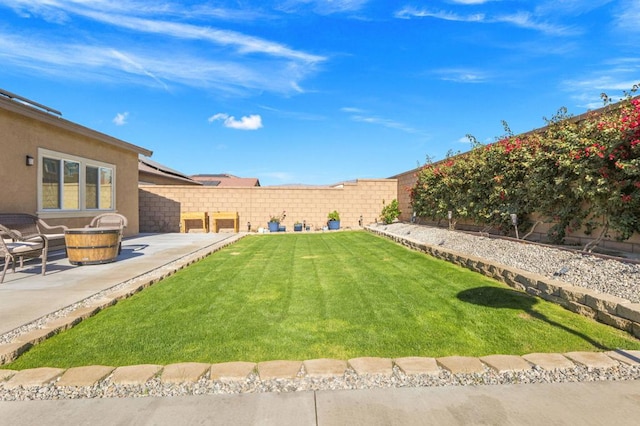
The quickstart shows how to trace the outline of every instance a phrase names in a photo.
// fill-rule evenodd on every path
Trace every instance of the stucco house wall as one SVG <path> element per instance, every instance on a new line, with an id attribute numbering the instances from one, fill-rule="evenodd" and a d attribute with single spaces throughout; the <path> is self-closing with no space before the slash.
<path id="1" fill-rule="evenodd" d="M 150 151 L 68 121 L 58 116 L 0 95 L 0 180 L 2 187 L 2 194 L 0 198 L 0 213 L 27 213 L 36 215 L 52 225 L 61 224 L 71 227 L 84 227 L 95 215 L 108 211 L 113 211 L 126 215 L 129 223 L 125 235 L 133 235 L 139 233 L 138 206 L 138 198 L 130 194 L 137 194 L 138 178 L 138 154 L 151 155 Z M 39 207 L 39 172 L 42 173 L 42 155 L 53 152 L 68 156 L 81 158 L 100 163 L 105 163 L 114 167 L 114 178 L 116 187 L 113 208 L 105 210 L 49 210 Z M 33 166 L 26 165 L 27 155 L 33 159 Z"/>

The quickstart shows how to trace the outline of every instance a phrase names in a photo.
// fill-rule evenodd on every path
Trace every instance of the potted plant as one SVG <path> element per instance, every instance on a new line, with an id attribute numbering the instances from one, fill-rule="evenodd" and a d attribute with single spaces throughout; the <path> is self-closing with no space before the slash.
<path id="1" fill-rule="evenodd" d="M 281 215 L 279 216 L 271 216 L 268 222 L 268 228 L 270 232 L 278 232 L 280 229 L 280 224 L 286 217 L 286 211 L 283 211 Z"/>
<path id="2" fill-rule="evenodd" d="M 300 222 L 298 221 L 294 223 L 294 232 L 301 232 L 303 228 L 303 224 Z"/>
<path id="3" fill-rule="evenodd" d="M 339 213 L 335 210 L 328 214 L 328 220 L 327 225 L 329 230 L 336 230 L 340 229 L 340 217 Z"/>
<path id="4" fill-rule="evenodd" d="M 268 228 L 270 232 L 278 232 L 279 224 L 279 217 L 275 216 L 273 216 L 269 219 L 268 224 Z"/>

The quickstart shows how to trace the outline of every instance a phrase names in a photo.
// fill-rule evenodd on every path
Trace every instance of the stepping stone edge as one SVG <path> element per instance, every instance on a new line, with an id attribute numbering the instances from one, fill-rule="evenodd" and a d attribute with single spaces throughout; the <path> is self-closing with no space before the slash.
<path id="1" fill-rule="evenodd" d="M 302 361 L 277 360 L 257 363 L 247 362 L 230 362 L 214 364 L 200 363 L 180 363 L 163 366 L 146 364 L 115 367 L 97 365 L 65 369 L 44 367 L 22 370 L 0 370 L 0 390 L 47 386 L 53 384 L 58 387 L 72 387 L 95 386 L 102 382 L 123 385 L 145 386 L 151 379 L 158 379 L 164 383 L 192 385 L 200 380 L 227 382 L 245 382 L 257 379 L 261 381 L 278 380 L 292 380 L 308 378 L 343 378 L 350 368 L 356 375 L 365 376 L 381 375 L 391 379 L 395 374 L 412 375 L 438 375 L 443 372 L 459 375 L 491 374 L 491 372 L 499 374 L 530 370 L 537 367 L 547 371 L 571 369 L 579 367 L 606 370 L 624 366 L 633 368 L 640 365 L 640 350 L 620 350 L 600 352 L 534 353 L 521 356 L 509 355 L 490 355 L 481 357 L 454 356 L 437 358 L 421 357 L 387 358 L 365 357 L 346 360 L 328 359 L 318 359 Z M 394 365 L 399 370 L 394 372 Z"/>

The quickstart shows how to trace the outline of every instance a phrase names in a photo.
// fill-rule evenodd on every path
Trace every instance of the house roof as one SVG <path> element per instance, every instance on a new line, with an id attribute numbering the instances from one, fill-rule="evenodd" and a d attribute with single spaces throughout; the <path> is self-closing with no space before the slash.
<path id="1" fill-rule="evenodd" d="M 147 149 L 121 140 L 97 131 L 85 127 L 62 118 L 60 112 L 56 110 L 7 91 L 0 88 L 0 108 L 10 111 L 14 113 L 40 121 L 68 131 L 101 141 L 106 144 L 147 156 L 152 155 L 152 151 Z"/>
<path id="2" fill-rule="evenodd" d="M 251 187 L 260 186 L 260 181 L 256 178 L 243 178 L 228 174 L 199 174 L 190 176 L 191 179 L 201 183 L 205 186 L 232 187 Z"/>
<path id="3" fill-rule="evenodd" d="M 196 181 L 184 174 L 154 161 L 139 154 L 138 165 L 139 172 L 146 173 L 171 179 L 187 184 L 198 185 L 202 185 L 202 183 Z"/>

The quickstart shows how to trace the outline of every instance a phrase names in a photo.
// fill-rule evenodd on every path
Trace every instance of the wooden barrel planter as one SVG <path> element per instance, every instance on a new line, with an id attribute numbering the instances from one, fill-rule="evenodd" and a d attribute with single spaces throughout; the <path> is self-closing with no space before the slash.
<path id="1" fill-rule="evenodd" d="M 70 263 L 76 265 L 83 265 L 100 264 L 112 262 L 117 258 L 120 240 L 120 229 L 116 228 L 81 228 L 77 229 L 70 229 L 65 231 L 65 239 L 68 258 Z"/>

